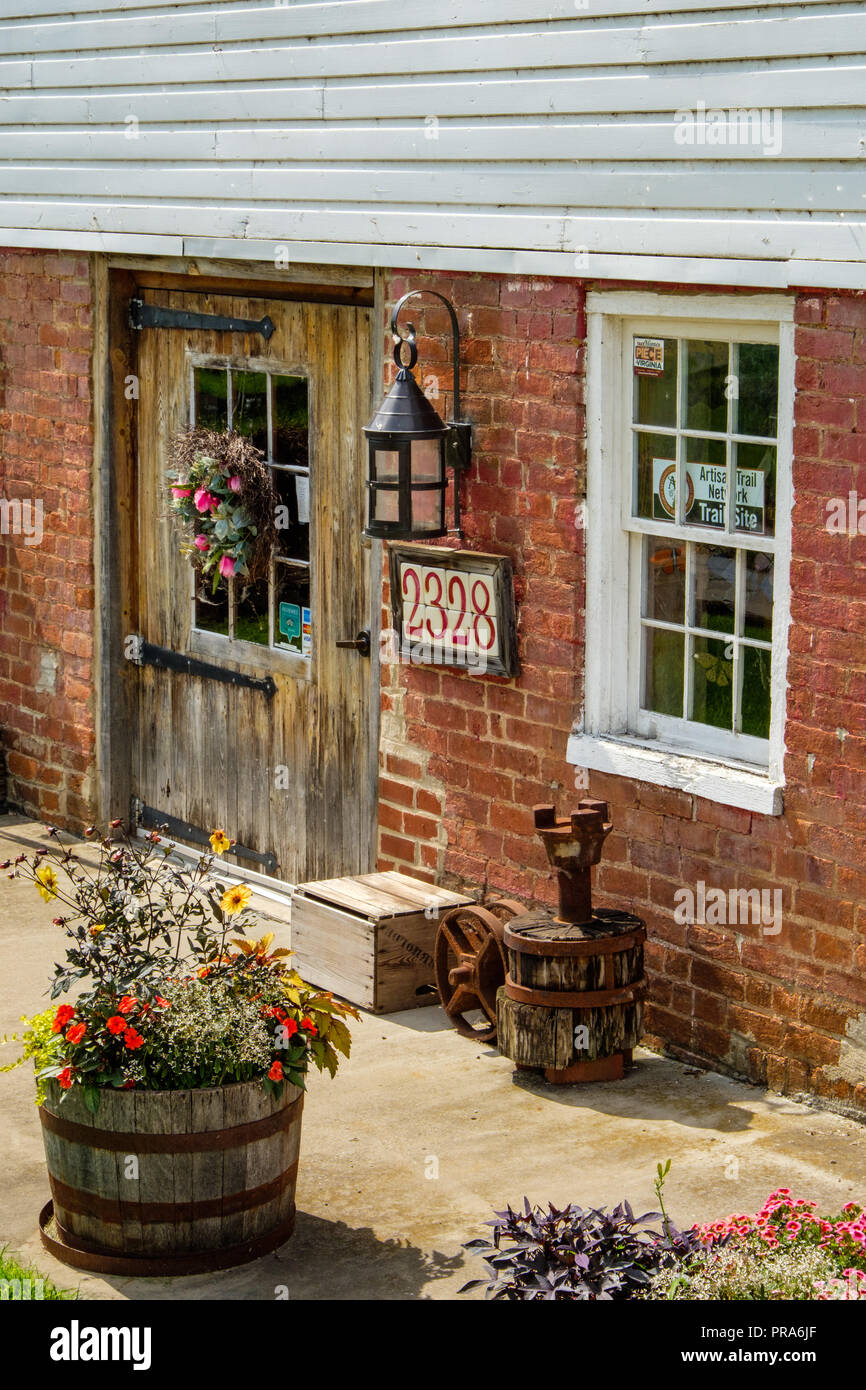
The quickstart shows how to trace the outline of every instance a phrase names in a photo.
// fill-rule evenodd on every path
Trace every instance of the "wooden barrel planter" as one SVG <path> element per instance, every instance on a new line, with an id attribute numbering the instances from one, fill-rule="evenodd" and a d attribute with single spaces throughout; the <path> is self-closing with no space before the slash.
<path id="1" fill-rule="evenodd" d="M 543 1068 L 549 1082 L 570 1082 L 619 1079 L 641 1035 L 644 991 L 643 952 L 646 930 L 642 919 L 625 912 L 598 909 L 589 921 L 580 924 L 556 920 L 544 913 L 528 913 L 505 924 L 504 937 L 509 972 L 497 998 L 499 1050 L 522 1068 Z"/>
<path id="2" fill-rule="evenodd" d="M 40 1112 L 52 1197 L 40 1216 L 43 1244 L 58 1258 L 79 1268 L 114 1274 L 165 1275 L 215 1270 L 252 1260 L 283 1243 L 292 1233 L 295 1217 L 295 1194 L 304 1092 L 285 1083 L 279 1101 L 265 1091 L 259 1080 L 216 1088 L 168 1092 L 103 1089 L 96 1115 L 89 1113 L 77 1088 L 64 1095 L 52 1080 Z"/>

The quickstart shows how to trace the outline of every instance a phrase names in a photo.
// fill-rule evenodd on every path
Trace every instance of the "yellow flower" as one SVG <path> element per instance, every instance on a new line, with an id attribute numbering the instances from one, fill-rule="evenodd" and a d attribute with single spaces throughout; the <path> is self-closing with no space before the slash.
<path id="1" fill-rule="evenodd" d="M 226 891 L 221 898 L 220 905 L 223 911 L 229 915 L 235 914 L 245 908 L 251 896 L 251 890 L 247 885 L 239 884 Z"/>
<path id="2" fill-rule="evenodd" d="M 100 933 L 105 930 L 106 923 L 101 923 L 99 924 L 95 924 L 91 926 L 90 931 L 91 936 L 96 936 Z"/>
<path id="3" fill-rule="evenodd" d="M 36 871 L 35 875 L 40 895 L 44 901 L 49 902 L 56 896 L 57 876 L 50 864 L 43 864 Z"/>
<path id="4" fill-rule="evenodd" d="M 220 855 L 228 851 L 232 843 L 221 828 L 214 830 L 210 836 L 210 844 L 214 853 Z"/>

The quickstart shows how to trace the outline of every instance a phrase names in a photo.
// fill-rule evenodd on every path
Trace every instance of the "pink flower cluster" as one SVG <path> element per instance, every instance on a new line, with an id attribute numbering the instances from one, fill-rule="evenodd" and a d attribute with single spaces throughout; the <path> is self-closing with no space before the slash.
<path id="1" fill-rule="evenodd" d="M 846 1219 L 833 1222 L 815 1215 L 816 1202 L 793 1198 L 789 1188 L 779 1188 L 771 1195 L 757 1214 L 734 1214 L 722 1220 L 695 1227 L 695 1231 L 703 1244 L 711 1246 L 731 1238 L 740 1239 L 755 1235 L 770 1249 L 774 1250 L 801 1237 L 809 1244 L 822 1248 L 843 1248 L 866 1260 L 866 1211 L 853 1201 L 842 1208 Z"/>

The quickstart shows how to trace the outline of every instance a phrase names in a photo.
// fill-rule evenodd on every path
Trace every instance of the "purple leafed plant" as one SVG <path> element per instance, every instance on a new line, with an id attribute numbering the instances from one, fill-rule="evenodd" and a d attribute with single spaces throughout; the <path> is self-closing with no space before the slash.
<path id="1" fill-rule="evenodd" d="M 700 1247 L 693 1232 L 680 1232 L 659 1212 L 649 1212 L 637 1218 L 626 1200 L 612 1210 L 582 1208 L 572 1203 L 560 1210 L 550 1204 L 546 1212 L 524 1198 L 523 1211 L 495 1212 L 492 1240 L 478 1238 L 463 1247 L 484 1257 L 490 1278 L 470 1280 L 459 1292 L 485 1286 L 485 1297 L 496 1300 L 620 1300 L 636 1296 L 649 1282 L 653 1272 L 678 1264 Z M 662 1230 L 652 1228 L 655 1221 L 662 1221 Z"/>

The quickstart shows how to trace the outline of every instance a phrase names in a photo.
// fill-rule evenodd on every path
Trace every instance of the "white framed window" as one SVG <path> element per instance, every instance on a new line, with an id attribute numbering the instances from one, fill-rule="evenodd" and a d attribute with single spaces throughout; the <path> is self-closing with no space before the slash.
<path id="1" fill-rule="evenodd" d="M 786 662 L 790 599 L 790 534 L 793 397 L 793 300 L 780 296 L 672 296 L 635 292 L 588 295 L 587 500 L 585 511 L 587 563 L 585 702 L 583 720 L 569 740 L 568 757 L 576 765 L 676 787 L 720 802 L 772 815 L 782 811 Z"/>

